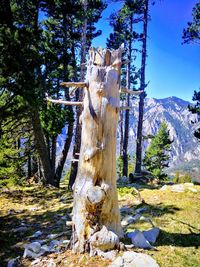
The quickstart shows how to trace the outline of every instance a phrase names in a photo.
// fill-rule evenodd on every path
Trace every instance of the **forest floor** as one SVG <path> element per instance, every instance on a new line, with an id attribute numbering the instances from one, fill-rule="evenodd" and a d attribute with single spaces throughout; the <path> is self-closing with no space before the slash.
<path id="1" fill-rule="evenodd" d="M 133 201 L 130 197 L 133 189 L 121 186 L 119 189 L 119 201 L 120 207 L 127 206 L 135 209 L 140 208 L 144 208 L 143 215 L 151 219 L 156 227 L 160 227 L 160 233 L 155 245 L 155 249 L 151 250 L 133 249 L 137 252 L 142 252 L 151 255 L 158 263 L 162 267 L 200 267 L 200 186 L 193 186 L 193 191 L 186 190 L 183 192 L 172 192 L 169 185 L 166 190 L 161 190 L 153 187 L 141 186 L 139 190 L 143 199 L 142 203 L 133 205 Z M 45 239 L 50 234 L 63 233 L 62 238 L 69 239 L 71 234 L 70 230 L 66 228 L 65 222 L 72 209 L 72 193 L 67 191 L 67 187 L 63 185 L 60 189 L 47 188 L 36 186 L 1 189 L 0 194 L 0 266 L 6 266 L 9 259 L 23 255 L 25 245 L 35 240 L 32 236 L 36 231 L 41 231 L 38 239 Z M 56 266 L 81 267 L 104 267 L 109 265 L 111 261 L 96 257 L 90 258 L 89 255 L 75 255 L 70 251 L 63 248 L 60 253 L 53 253 L 41 257 L 42 266 L 47 266 L 50 261 L 55 262 Z M 152 227 L 146 222 L 139 221 L 126 227 L 124 232 L 138 229 L 143 231 Z M 20 266 L 31 266 L 31 260 L 20 258 Z"/>

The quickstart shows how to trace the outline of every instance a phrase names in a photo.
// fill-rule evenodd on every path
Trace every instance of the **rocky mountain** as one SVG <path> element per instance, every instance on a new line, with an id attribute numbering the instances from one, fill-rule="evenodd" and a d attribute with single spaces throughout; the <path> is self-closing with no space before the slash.
<path id="1" fill-rule="evenodd" d="M 159 128 L 161 123 L 165 121 L 167 123 L 170 134 L 171 139 L 174 140 L 171 147 L 170 158 L 170 165 L 174 166 L 184 162 L 189 162 L 193 160 L 200 159 L 200 144 L 197 140 L 193 135 L 195 125 L 190 122 L 195 120 L 197 115 L 191 114 L 188 110 L 188 106 L 190 103 L 179 98 L 175 97 L 170 97 L 163 99 L 147 98 L 145 101 L 144 124 L 143 132 L 144 136 L 149 135 L 155 135 Z M 138 113 L 138 100 L 131 100 L 130 122 L 129 135 L 130 136 L 129 143 L 129 153 L 134 155 L 135 148 L 136 132 Z M 147 141 L 144 142 L 144 148 L 148 145 Z M 118 131 L 118 138 L 119 136 L 119 129 Z"/>
<path id="2" fill-rule="evenodd" d="M 199 171 L 200 169 L 200 142 L 193 136 L 194 126 L 196 126 L 190 122 L 195 120 L 196 116 L 192 114 L 188 111 L 188 106 L 190 103 L 179 98 L 175 97 L 171 97 L 163 99 L 147 98 L 145 101 L 144 126 L 144 130 L 143 132 L 144 136 L 149 135 L 155 135 L 158 130 L 160 126 L 161 122 L 165 121 L 168 125 L 171 137 L 174 141 L 171 147 L 170 158 L 170 167 L 177 167 L 181 164 L 187 163 L 187 164 L 194 161 L 199 163 Z M 130 155 L 134 155 L 135 153 L 136 136 L 138 113 L 138 99 L 134 99 L 136 100 L 131 100 L 130 121 L 129 134 L 129 145 L 128 150 Z M 63 129 L 62 134 L 58 137 L 57 147 L 58 155 L 60 154 L 64 141 L 66 138 L 66 129 Z M 118 148 L 117 150 L 119 154 L 120 127 L 118 127 L 117 137 L 118 141 Z M 72 158 L 71 152 L 72 150 L 71 148 L 69 155 L 66 165 L 70 164 L 69 158 Z M 144 148 L 148 145 L 148 141 L 144 141 Z"/>

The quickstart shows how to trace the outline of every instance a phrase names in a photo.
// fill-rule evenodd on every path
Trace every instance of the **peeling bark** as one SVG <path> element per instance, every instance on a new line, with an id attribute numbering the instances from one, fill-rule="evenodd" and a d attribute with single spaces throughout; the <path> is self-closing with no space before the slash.
<path id="1" fill-rule="evenodd" d="M 83 99 L 84 107 L 80 118 L 82 122 L 82 136 L 78 170 L 76 180 L 74 185 L 73 226 L 73 233 L 71 241 L 71 248 L 76 252 L 90 252 L 92 256 L 100 250 L 106 251 L 119 246 L 119 238 L 123 236 L 123 232 L 121 226 L 117 195 L 116 180 L 116 133 L 120 104 L 119 89 L 121 58 L 121 48 L 111 51 L 91 48 L 87 68 L 87 77 L 88 87 L 85 91 L 84 101 Z"/>

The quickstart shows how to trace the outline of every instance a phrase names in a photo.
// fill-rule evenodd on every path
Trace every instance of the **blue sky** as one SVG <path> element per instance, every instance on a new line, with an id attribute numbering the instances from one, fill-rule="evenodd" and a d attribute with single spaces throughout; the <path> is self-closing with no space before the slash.
<path id="1" fill-rule="evenodd" d="M 191 14 L 193 6 L 199 1 L 195 0 L 162 0 L 160 1 L 156 1 L 155 5 L 150 7 L 150 13 L 152 18 L 149 24 L 148 35 L 148 41 L 147 45 L 148 53 L 146 75 L 146 82 L 151 81 L 150 82 L 147 88 L 148 97 L 163 98 L 171 96 L 175 96 L 191 102 L 194 90 L 198 90 L 200 87 L 200 46 L 196 45 L 182 45 L 182 33 L 183 29 L 192 18 Z M 103 13 L 102 19 L 95 25 L 102 30 L 102 35 L 96 38 L 93 42 L 93 46 L 106 46 L 106 39 L 112 31 L 108 19 L 110 13 L 120 8 L 121 3 L 110 4 L 106 10 Z"/>

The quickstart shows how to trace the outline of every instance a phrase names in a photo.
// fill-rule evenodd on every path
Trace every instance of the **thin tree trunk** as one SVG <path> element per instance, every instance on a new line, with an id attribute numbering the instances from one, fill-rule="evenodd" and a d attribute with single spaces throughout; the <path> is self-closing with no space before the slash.
<path id="1" fill-rule="evenodd" d="M 120 113 L 120 155 L 122 158 L 123 154 L 123 145 L 124 135 L 124 131 L 123 126 L 124 128 L 123 121 L 123 110 L 121 110 Z"/>
<path id="2" fill-rule="evenodd" d="M 37 110 L 33 110 L 32 113 L 32 120 L 33 130 L 35 141 L 36 148 L 38 152 L 41 162 L 43 170 L 44 179 L 44 183 L 54 185 L 54 181 L 53 176 L 54 178 L 54 173 L 52 172 L 49 155 L 46 143 L 45 144 L 45 139 L 43 131 L 41 125 L 39 115 Z"/>
<path id="3" fill-rule="evenodd" d="M 77 107 L 76 110 L 76 121 L 75 136 L 73 152 L 73 158 L 75 159 L 79 159 L 78 155 L 80 151 L 81 143 L 81 124 L 79 123 L 79 119 L 82 111 L 82 107 Z M 86 52 L 86 38 L 87 22 L 87 18 L 85 18 L 84 23 L 82 28 L 81 47 L 81 64 L 80 81 L 84 81 L 85 79 L 85 72 Z M 77 174 L 78 167 L 78 163 L 79 162 L 75 161 L 71 163 L 71 169 L 69 181 L 69 188 L 71 189 L 75 181 Z M 83 97 L 83 90 L 79 88 L 76 92 L 76 100 L 78 101 L 82 101 Z M 87 0 L 83 0 L 83 7 L 85 14 L 87 11 Z"/>
<path id="4" fill-rule="evenodd" d="M 65 141 L 64 147 L 62 151 L 62 154 L 60 158 L 56 169 L 55 178 L 56 182 L 56 186 L 59 187 L 60 182 L 62 174 L 62 173 L 66 159 L 67 155 L 69 151 L 70 145 L 72 140 L 73 132 L 73 122 L 69 122 L 68 126 L 67 137 Z"/>
<path id="5" fill-rule="evenodd" d="M 146 85 L 145 84 L 145 70 L 146 66 L 147 48 L 146 50 L 147 44 L 147 36 L 148 16 L 148 6 L 149 2 L 150 1 L 146 0 L 144 11 L 144 15 L 143 32 L 143 40 L 142 51 L 141 70 L 140 89 L 140 90 L 144 92 L 140 95 L 139 106 L 139 114 L 137 130 L 136 149 L 136 157 L 135 174 L 139 176 L 141 175 L 142 159 L 142 135 L 143 125 L 144 105 L 144 100 L 146 95 L 145 90 Z"/>
<path id="6" fill-rule="evenodd" d="M 122 172 L 123 176 L 128 176 L 128 148 L 129 130 L 129 111 L 128 108 L 125 112 L 124 132 L 123 149 L 123 170 Z M 131 66 L 132 48 L 132 38 L 130 38 L 128 44 L 128 60 L 127 69 L 126 82 L 127 88 L 130 88 L 130 76 Z M 133 16 L 131 14 L 130 21 L 130 32 L 132 33 Z M 127 94 L 127 98 L 126 105 L 129 106 L 130 104 L 130 96 L 131 95 Z"/>
<path id="7" fill-rule="evenodd" d="M 82 139 L 78 171 L 74 187 L 73 224 L 73 233 L 71 241 L 71 246 L 75 252 L 82 252 L 89 251 L 90 255 L 94 255 L 100 251 L 105 251 L 119 247 L 119 237 L 123 236 L 120 219 L 120 215 L 118 207 L 116 180 L 116 133 L 120 102 L 119 93 L 119 71 L 121 63 L 121 49 L 112 51 L 99 49 L 99 50 L 91 50 L 88 69 L 89 79 L 89 85 L 84 97 L 84 108 L 81 115 L 82 125 Z"/>
<path id="8" fill-rule="evenodd" d="M 51 167 L 53 171 L 54 174 L 55 172 L 56 157 L 56 139 L 58 139 L 54 136 L 50 139 L 52 139 L 51 142 Z"/>
<path id="9" fill-rule="evenodd" d="M 73 135 L 73 124 L 74 126 L 73 119 L 73 110 L 71 106 L 70 106 L 66 108 L 68 109 L 70 114 L 71 114 L 71 118 L 67 118 L 68 120 L 68 124 L 67 137 L 65 141 L 64 148 L 63 146 L 62 154 L 58 162 L 58 165 L 57 165 L 55 174 L 56 186 L 59 187 L 62 174 L 65 162 L 68 154 L 72 139 Z M 64 31 L 63 46 L 63 56 L 64 60 L 63 65 L 64 70 L 63 73 L 63 79 L 66 80 L 68 79 L 67 70 L 67 27 L 67 21 L 66 14 L 67 13 L 63 12 L 63 27 Z M 70 101 L 69 92 L 69 91 L 66 87 L 65 92 L 65 97 L 67 101 Z"/>

